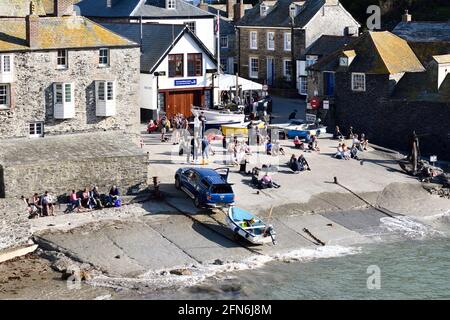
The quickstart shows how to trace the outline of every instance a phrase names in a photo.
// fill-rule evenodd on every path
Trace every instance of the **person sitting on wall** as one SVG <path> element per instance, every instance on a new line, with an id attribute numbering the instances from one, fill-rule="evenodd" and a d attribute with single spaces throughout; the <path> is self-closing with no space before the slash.
<path id="1" fill-rule="evenodd" d="M 368 150 L 367 149 L 368 144 L 368 140 L 365 135 L 366 134 L 362 133 L 360 139 L 360 141 L 364 151 Z"/>
<path id="2" fill-rule="evenodd" d="M 362 146 L 357 134 L 354 134 L 353 137 L 352 141 L 352 145 L 351 149 L 353 149 L 353 147 L 356 147 L 359 151 L 363 151 Z"/>
<path id="3" fill-rule="evenodd" d="M 303 150 L 304 148 L 304 143 L 300 140 L 298 136 L 295 136 L 293 143 L 294 143 L 294 147 L 297 149 L 299 149 Z"/>
<path id="4" fill-rule="evenodd" d="M 29 200 L 31 199 L 26 198 L 23 196 L 21 196 L 22 201 L 23 200 L 27 207 L 28 218 L 31 219 L 39 217 L 39 214 L 37 209 L 34 204 Z"/>
<path id="5" fill-rule="evenodd" d="M 147 131 L 149 134 L 156 131 L 158 127 L 157 126 L 153 120 L 151 119 L 150 119 L 147 126 Z"/>
<path id="6" fill-rule="evenodd" d="M 346 160 L 350 160 L 351 158 L 351 153 L 349 149 L 345 143 L 342 144 L 343 154 L 343 158 Z"/>
<path id="7" fill-rule="evenodd" d="M 341 132 L 339 126 L 336 126 L 335 129 L 333 136 L 334 140 L 335 139 L 343 140 L 344 139 L 344 135 Z"/>
<path id="8" fill-rule="evenodd" d="M 75 190 L 72 190 L 69 196 L 69 205 L 71 206 L 71 210 L 73 210 L 77 209 L 77 212 L 80 212 L 82 208 L 81 204 L 81 200 L 80 197 L 79 199 Z"/>
<path id="9" fill-rule="evenodd" d="M 90 202 L 95 208 L 99 209 L 103 208 L 103 205 L 101 200 L 101 196 L 98 190 L 97 186 L 94 186 L 92 190 L 89 192 L 89 196 Z"/>
<path id="10" fill-rule="evenodd" d="M 120 200 L 120 192 L 116 185 L 112 186 L 109 192 L 109 194 L 107 198 L 107 206 L 117 206 L 117 207 L 121 205 Z"/>
<path id="11" fill-rule="evenodd" d="M 33 197 L 31 202 L 34 207 L 35 207 L 40 217 L 44 216 L 43 215 L 43 210 L 41 202 L 41 197 L 36 193 L 34 193 Z"/>
<path id="12" fill-rule="evenodd" d="M 84 208 L 92 209 L 90 201 L 89 192 L 88 188 L 85 188 L 83 192 L 82 191 L 81 203 Z"/>
<path id="13" fill-rule="evenodd" d="M 54 204 L 53 197 L 48 193 L 50 192 L 46 191 L 45 192 L 41 199 L 43 199 L 41 201 L 43 210 L 43 214 L 46 216 L 50 215 L 53 216 L 54 214 Z"/>
<path id="14" fill-rule="evenodd" d="M 335 158 L 340 159 L 344 159 L 344 153 L 342 145 L 342 143 L 338 143 L 340 144 L 338 145 L 336 154 L 334 156 Z"/>
<path id="15" fill-rule="evenodd" d="M 359 150 L 355 144 L 353 144 L 351 148 L 350 153 L 352 159 L 359 160 L 358 156 L 357 155 L 357 154 Z"/>

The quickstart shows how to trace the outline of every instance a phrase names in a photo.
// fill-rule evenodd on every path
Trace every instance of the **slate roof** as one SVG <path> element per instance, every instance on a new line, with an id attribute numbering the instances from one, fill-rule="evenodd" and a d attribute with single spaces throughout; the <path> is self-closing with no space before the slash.
<path id="1" fill-rule="evenodd" d="M 63 17 L 40 17 L 38 21 L 38 32 L 37 47 L 32 50 L 40 50 L 71 48 L 115 47 L 132 46 L 138 46 L 138 44 L 130 41 L 83 17 L 77 16 L 65 16 Z M 26 51 L 31 50 L 27 45 L 26 36 L 26 23 L 25 18 L 0 18 L 0 52 L 15 51 Z"/>
<path id="2" fill-rule="evenodd" d="M 338 59 L 343 53 L 342 49 L 336 52 L 318 62 L 311 67 L 312 70 L 327 71 L 337 71 L 360 72 L 371 74 L 393 74 L 405 72 L 419 72 L 426 71 L 406 41 L 387 31 L 382 32 L 366 32 L 353 42 L 344 48 L 346 51 L 351 50 L 355 50 L 356 56 L 348 68 L 344 68 L 338 67 Z"/>
<path id="3" fill-rule="evenodd" d="M 401 22 L 396 26 L 392 32 L 402 38 L 410 42 L 450 42 L 450 21 L 446 22 Z"/>
<path id="4" fill-rule="evenodd" d="M 311 55 L 326 56 L 330 54 L 339 49 L 343 48 L 344 46 L 349 44 L 358 37 L 343 36 L 339 36 L 323 35 L 313 43 L 306 51 L 306 55 Z"/>
<path id="5" fill-rule="evenodd" d="M 102 0 L 81 0 L 77 5 L 81 11 L 81 15 L 91 17 L 118 17 L 141 16 L 148 18 L 192 17 L 213 17 L 214 15 L 182 0 L 176 0 L 176 9 L 165 9 L 165 0 L 120 0 L 110 8 L 106 7 L 106 1 Z"/>
<path id="6" fill-rule="evenodd" d="M 448 74 L 442 83 L 439 89 L 437 87 L 437 79 L 435 74 L 429 71 L 425 72 L 415 73 L 406 73 L 397 84 L 392 95 L 393 98 L 400 99 L 404 99 L 412 101 L 423 101 L 446 102 L 450 102 L 450 74 Z"/>
<path id="7" fill-rule="evenodd" d="M 214 61 L 216 61 L 214 57 L 201 41 L 186 26 L 182 25 L 144 23 L 142 26 L 142 44 L 141 67 L 141 72 L 146 73 L 152 73 L 170 50 L 182 36 L 186 33 L 193 38 L 206 54 Z M 140 43 L 141 31 L 140 24 L 136 23 L 101 23 L 104 27 L 135 42 Z"/>
<path id="8" fill-rule="evenodd" d="M 268 27 L 272 26 L 283 27 L 291 27 L 291 20 L 289 16 L 289 6 L 292 2 L 296 2 L 296 0 L 278 0 L 272 10 L 268 12 L 266 16 L 261 16 L 260 13 L 260 3 L 259 3 L 247 11 L 242 19 L 238 22 L 238 26 L 253 26 Z M 295 18 L 295 26 L 301 28 L 305 26 L 323 6 L 326 1 L 324 0 L 306 0 L 304 8 Z"/>

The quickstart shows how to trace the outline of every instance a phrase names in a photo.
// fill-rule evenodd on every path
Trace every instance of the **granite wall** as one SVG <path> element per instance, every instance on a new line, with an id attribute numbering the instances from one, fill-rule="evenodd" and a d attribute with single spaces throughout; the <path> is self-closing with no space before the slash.
<path id="1" fill-rule="evenodd" d="M 99 67 L 98 63 L 99 55 L 98 49 L 75 50 L 68 50 L 68 69 L 57 69 L 57 51 L 39 51 L 14 53 L 14 81 L 11 86 L 12 107 L 7 110 L 0 110 L 0 138 L 28 137 L 28 123 L 44 121 L 44 131 L 45 135 L 81 132 L 90 132 L 102 130 L 122 130 L 129 133 L 138 131 L 140 113 L 139 104 L 140 48 L 111 48 L 110 53 L 110 65 L 106 67 Z M 53 118 L 53 86 L 54 82 L 71 82 L 74 86 L 75 118 L 61 120 Z M 116 80 L 116 115 L 109 117 L 97 117 L 95 102 L 95 80 Z"/>
<path id="2" fill-rule="evenodd" d="M 0 199 L 0 251 L 9 248 L 26 244 L 31 234 L 29 221 L 25 203 L 21 200 L 17 199 Z"/>

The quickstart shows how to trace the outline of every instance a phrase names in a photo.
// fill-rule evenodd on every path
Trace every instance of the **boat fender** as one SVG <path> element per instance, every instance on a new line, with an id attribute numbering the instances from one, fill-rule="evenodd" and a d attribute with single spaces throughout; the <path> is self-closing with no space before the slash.
<path id="1" fill-rule="evenodd" d="M 234 230 L 235 233 L 238 233 L 239 229 L 237 226 Z"/>
<path id="2" fill-rule="evenodd" d="M 246 233 L 245 238 L 248 238 L 249 236 L 249 234 L 247 234 Z"/>

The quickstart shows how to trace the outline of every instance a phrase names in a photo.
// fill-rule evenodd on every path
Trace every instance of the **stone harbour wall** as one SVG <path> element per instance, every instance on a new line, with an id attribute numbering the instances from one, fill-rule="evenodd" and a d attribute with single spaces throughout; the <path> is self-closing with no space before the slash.
<path id="1" fill-rule="evenodd" d="M 26 210 L 26 206 L 22 200 L 16 199 L 0 199 L 0 251 L 9 248 L 26 244 L 31 235 L 29 219 Z"/>
<path id="2" fill-rule="evenodd" d="M 29 124 L 35 122 L 44 122 L 44 134 L 48 135 L 68 133 L 120 130 L 130 133 L 138 133 L 139 119 L 140 115 L 139 98 L 140 48 L 110 48 L 110 65 L 106 67 L 99 67 L 98 63 L 99 55 L 99 49 L 73 50 L 68 50 L 68 69 L 57 69 L 57 51 L 39 51 L 14 53 L 14 81 L 11 85 L 11 108 L 6 110 L 0 110 L 0 138 L 10 138 L 29 137 Z M 71 119 L 55 119 L 53 115 L 54 109 L 53 105 L 54 101 L 53 82 L 71 82 L 74 89 L 75 117 Z M 95 84 L 96 80 L 116 80 L 116 115 L 109 117 L 96 117 Z"/>
<path id="3" fill-rule="evenodd" d="M 143 154 L 137 155 L 110 157 L 76 159 L 71 159 L 60 161 L 49 161 L 45 163 L 30 163 L 11 165 L 3 167 L 3 178 L 5 182 L 5 193 L 7 198 L 24 196 L 29 197 L 36 192 L 42 194 L 47 190 L 55 196 L 69 195 L 70 191 L 74 188 L 77 192 L 82 190 L 86 187 L 90 188 L 94 185 L 98 186 L 100 193 L 107 193 L 113 184 L 119 187 L 121 194 L 131 193 L 131 188 L 145 186 L 147 182 L 147 155 Z"/>

